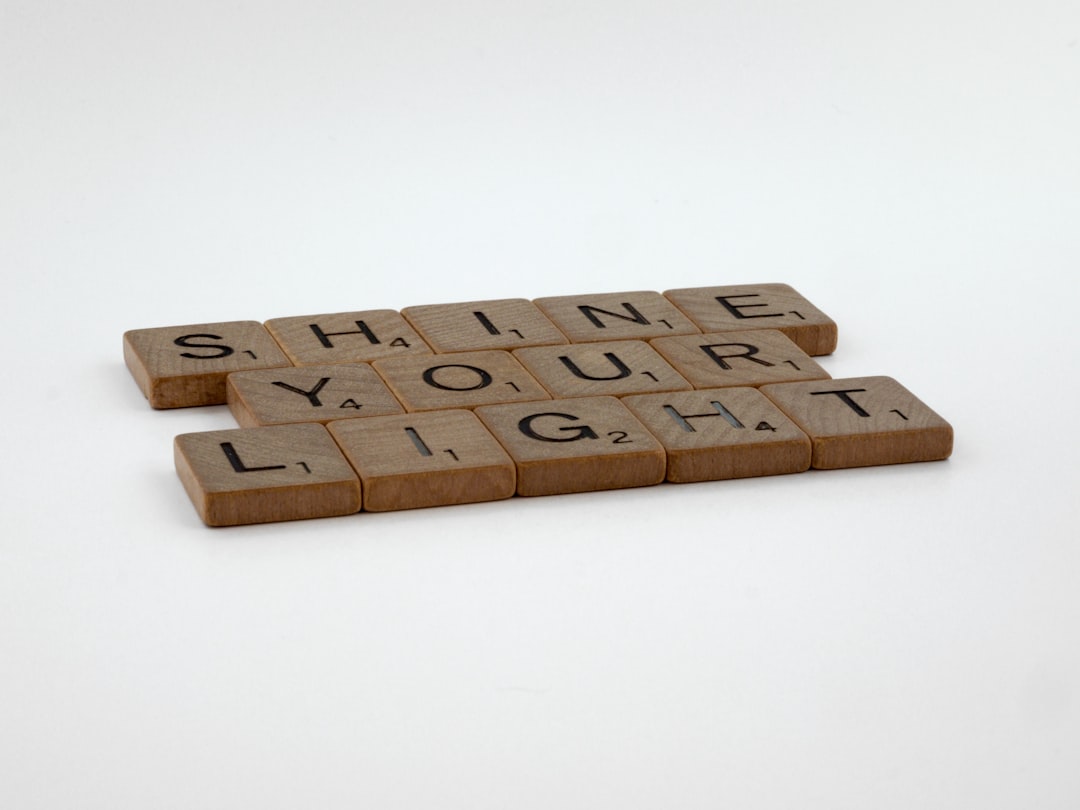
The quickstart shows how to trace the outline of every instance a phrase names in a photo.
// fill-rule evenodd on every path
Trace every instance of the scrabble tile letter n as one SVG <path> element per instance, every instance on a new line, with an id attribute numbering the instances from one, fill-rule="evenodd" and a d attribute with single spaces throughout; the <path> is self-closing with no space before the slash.
<path id="1" fill-rule="evenodd" d="M 133 330 L 125 332 L 123 341 L 125 362 L 152 407 L 160 409 L 226 404 L 226 375 L 235 371 L 286 367 L 291 365 L 274 340 L 260 323 L 253 321 L 228 322 Z"/>

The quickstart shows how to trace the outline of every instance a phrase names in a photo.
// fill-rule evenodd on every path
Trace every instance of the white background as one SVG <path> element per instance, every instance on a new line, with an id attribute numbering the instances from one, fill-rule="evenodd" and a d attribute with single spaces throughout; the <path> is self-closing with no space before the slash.
<path id="1" fill-rule="evenodd" d="M 0 805 L 6 808 L 922 808 L 1076 808 L 1080 803 L 1080 585 L 1077 381 L 1080 326 L 1080 9 L 1075 2 L 569 2 L 139 3 L 0 0 L 0 239 L 3 439 L 0 562 Z M 125 329 L 471 300 L 778 281 L 792 284 L 840 323 L 840 349 L 822 362 L 833 376 L 893 375 L 955 425 L 956 449 L 949 462 L 557 497 L 222 530 L 200 524 L 171 467 L 174 434 L 234 426 L 225 407 L 152 412 L 121 362 Z"/>

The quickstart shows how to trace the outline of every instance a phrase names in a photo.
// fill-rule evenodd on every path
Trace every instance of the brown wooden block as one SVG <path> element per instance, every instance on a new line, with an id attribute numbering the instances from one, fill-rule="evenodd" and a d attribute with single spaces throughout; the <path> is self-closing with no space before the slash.
<path id="1" fill-rule="evenodd" d="M 701 333 L 692 321 L 660 293 L 652 291 L 637 291 L 540 298 L 533 301 L 573 343 L 630 339 L 643 340 L 659 336 Z"/>
<path id="2" fill-rule="evenodd" d="M 226 376 L 237 371 L 289 366 L 290 362 L 263 326 L 256 321 L 236 321 L 132 330 L 124 334 L 123 342 L 125 362 L 152 407 L 162 409 L 221 404 L 226 403 Z"/>
<path id="3" fill-rule="evenodd" d="M 270 319 L 265 325 L 290 359 L 296 366 L 367 362 L 377 359 L 419 354 L 430 355 L 432 351 L 397 311 L 384 309 Z"/>
<path id="4" fill-rule="evenodd" d="M 709 390 L 630 396 L 621 400 L 661 442 L 667 455 L 667 481 L 683 483 L 803 472 L 810 468 L 811 443 L 808 437 L 767 398 L 754 388 L 724 388 Z"/>
<path id="5" fill-rule="evenodd" d="M 775 329 L 784 333 L 809 355 L 827 355 L 835 350 L 837 342 L 837 326 L 833 320 L 787 284 L 754 284 L 680 289 L 666 291 L 664 295 L 686 314 L 704 332 L 742 331 L 756 328 Z"/>
<path id="6" fill-rule="evenodd" d="M 477 408 L 476 413 L 502 444 L 517 465 L 518 495 L 547 495 L 653 485 L 662 482 L 665 474 L 665 455 L 660 444 L 618 399 L 611 397 L 587 397 L 540 403 L 510 404 Z"/>
<path id="7" fill-rule="evenodd" d="M 514 355 L 556 399 L 585 396 L 620 396 L 629 394 L 691 389 L 692 385 L 644 341 L 625 340 L 600 343 L 586 343 L 564 346 L 538 347 L 515 350 Z"/>
<path id="8" fill-rule="evenodd" d="M 403 413 L 404 409 L 372 367 L 366 364 L 321 365 L 233 373 L 227 379 L 227 404 L 239 424 L 243 427 L 309 422 L 327 423 L 335 420 Z"/>
<path id="9" fill-rule="evenodd" d="M 525 299 L 494 300 L 406 307 L 401 312 L 437 353 L 495 349 L 511 349 L 528 346 L 563 344 L 569 342 L 560 330 L 531 302 Z"/>
<path id="10" fill-rule="evenodd" d="M 811 438 L 813 445 L 812 467 L 819 469 L 830 469 L 945 459 L 952 453 L 953 429 L 948 423 L 894 379 L 880 376 L 764 386 L 761 390 L 797 423 Z"/>
<path id="11" fill-rule="evenodd" d="M 329 425 L 329 430 L 361 478 L 364 492 L 364 510 L 385 511 L 496 500 L 508 498 L 514 494 L 516 481 L 514 464 L 501 446 L 470 410 L 450 410 L 334 422 Z"/>
<path id="12" fill-rule="evenodd" d="M 360 481 L 325 428 L 317 424 L 299 424 L 185 434 L 175 437 L 174 456 L 178 475 L 203 521 L 212 527 L 345 515 L 359 511 L 361 506 Z"/>
<path id="13" fill-rule="evenodd" d="M 756 387 L 771 383 L 828 378 L 829 374 L 781 332 L 770 330 L 751 330 L 743 332 L 728 332 L 653 339 L 650 343 L 671 365 L 697 388 L 744 387 Z"/>
<path id="14" fill-rule="evenodd" d="M 465 408 L 471 409 L 479 405 L 551 399 L 546 390 L 506 351 L 478 351 L 422 357 L 412 357 L 378 361 L 372 365 L 409 412 Z"/>

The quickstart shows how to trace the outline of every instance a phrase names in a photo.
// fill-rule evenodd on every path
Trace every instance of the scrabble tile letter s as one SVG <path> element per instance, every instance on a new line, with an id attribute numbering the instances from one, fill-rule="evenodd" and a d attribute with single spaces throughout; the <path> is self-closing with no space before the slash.
<path id="1" fill-rule="evenodd" d="M 126 332 L 123 340 L 125 363 L 152 407 L 160 409 L 226 404 L 226 376 L 232 372 L 258 369 L 287 367 L 291 365 L 274 340 L 262 325 L 254 321 L 227 322 L 133 330 Z"/>

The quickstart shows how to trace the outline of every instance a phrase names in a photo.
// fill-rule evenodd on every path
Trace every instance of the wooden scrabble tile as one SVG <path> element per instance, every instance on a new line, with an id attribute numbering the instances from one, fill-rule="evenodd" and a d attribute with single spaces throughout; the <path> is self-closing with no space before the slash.
<path id="1" fill-rule="evenodd" d="M 411 357 L 377 361 L 373 365 L 397 398 L 409 412 L 469 408 L 487 404 L 551 399 L 545 389 L 506 351 L 479 351 L 421 357 Z"/>
<path id="2" fill-rule="evenodd" d="M 760 391 L 771 399 L 809 435 L 813 444 L 812 467 L 819 469 L 830 469 L 945 459 L 952 453 L 953 429 L 948 423 L 893 378 L 877 376 L 763 386 Z"/>
<path id="3" fill-rule="evenodd" d="M 288 366 L 290 362 L 263 326 L 255 321 L 226 322 L 131 330 L 125 333 L 123 341 L 125 363 L 152 407 L 162 409 L 221 404 L 226 403 L 226 377 L 230 372 Z"/>
<path id="4" fill-rule="evenodd" d="M 755 388 L 724 388 L 698 391 L 629 396 L 621 400 L 660 441 L 667 454 L 667 481 L 681 483 L 805 472 L 811 463 L 811 443 L 808 437 L 768 399 Z"/>
<path id="5" fill-rule="evenodd" d="M 429 356 L 433 352 L 398 312 L 385 309 L 270 319 L 265 325 L 292 362 L 297 366 L 365 362 L 386 358 L 420 354 Z"/>
<path id="6" fill-rule="evenodd" d="M 704 332 L 743 331 L 756 328 L 775 329 L 784 333 L 809 355 L 825 355 L 834 352 L 837 342 L 837 326 L 833 320 L 787 284 L 755 284 L 667 290 L 664 295 L 689 317 Z"/>
<path id="7" fill-rule="evenodd" d="M 317 424 L 299 424 L 184 434 L 176 437 L 174 444 L 175 465 L 180 479 L 203 521 L 212 527 L 344 515 L 359 512 L 361 505 L 361 483 L 325 428 Z"/>
<path id="8" fill-rule="evenodd" d="M 653 291 L 629 292 L 580 295 L 541 298 L 533 301 L 573 343 L 630 339 L 642 340 L 661 336 L 700 333 L 700 329 L 664 296 Z"/>
<path id="9" fill-rule="evenodd" d="M 587 397 L 546 402 L 479 407 L 475 412 L 512 457 L 517 467 L 517 494 L 526 496 L 559 494 L 652 485 L 663 481 L 665 473 L 665 455 L 660 444 L 617 398 L 610 397 Z"/>
<path id="10" fill-rule="evenodd" d="M 525 299 L 504 299 L 497 300 L 416 306 L 404 308 L 402 314 L 437 353 L 442 353 L 494 349 L 511 349 L 528 346 L 563 344 L 569 342 L 560 330 L 531 302 Z"/>
<path id="11" fill-rule="evenodd" d="M 243 427 L 309 422 L 327 423 L 335 420 L 403 413 L 404 409 L 369 364 L 342 364 L 336 365 L 299 367 L 240 372 L 229 375 L 227 382 L 227 404 L 239 424 Z"/>
<path id="12" fill-rule="evenodd" d="M 586 343 L 564 346 L 536 347 L 516 350 L 512 353 L 555 398 L 590 396 L 620 396 L 628 394 L 691 389 L 691 384 L 685 379 L 649 345 L 642 341 L 626 340 L 600 343 Z"/>
<path id="13" fill-rule="evenodd" d="M 752 330 L 743 332 L 728 332 L 653 339 L 650 343 L 671 365 L 697 388 L 744 387 L 756 387 L 771 383 L 828 378 L 829 374 L 818 364 L 782 333 L 772 330 Z"/>
<path id="14" fill-rule="evenodd" d="M 364 494 L 364 510 L 385 511 L 505 499 L 514 495 L 516 479 L 514 464 L 501 446 L 470 410 L 451 410 L 333 422 L 328 428 L 361 478 Z"/>

